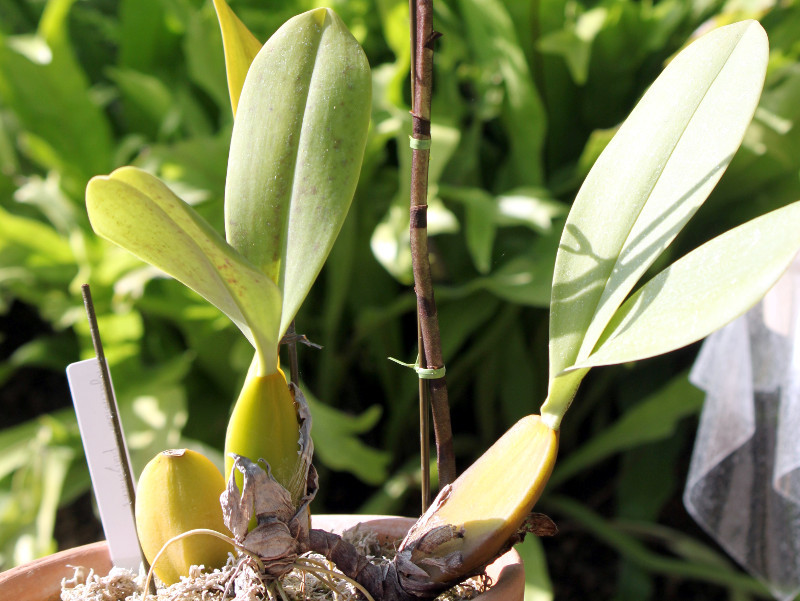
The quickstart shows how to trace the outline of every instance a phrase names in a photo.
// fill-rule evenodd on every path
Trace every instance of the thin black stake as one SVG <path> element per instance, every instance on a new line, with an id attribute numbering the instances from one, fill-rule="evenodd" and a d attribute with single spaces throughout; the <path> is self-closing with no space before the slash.
<path id="1" fill-rule="evenodd" d="M 427 381 L 420 377 L 419 384 L 420 441 L 421 469 L 421 505 L 422 509 L 421 513 L 424 514 L 430 505 L 430 490 L 431 486 L 430 477 L 430 428 L 429 424 L 430 418 L 430 408 L 429 387 Z M 418 317 L 417 321 L 418 335 L 419 360 L 421 367 L 424 360 L 424 343 Z"/>
<path id="2" fill-rule="evenodd" d="M 81 288 L 84 303 L 88 319 L 93 346 L 100 369 L 100 374 L 103 385 L 104 397 L 113 427 L 119 461 L 130 501 L 131 514 L 135 523 L 135 486 L 125 450 L 125 444 L 118 409 L 108 366 L 100 337 L 99 329 L 89 284 L 83 284 Z M 150 571 L 150 565 L 146 558 L 139 542 L 139 548 L 145 572 Z M 150 587 L 150 594 L 156 595 L 155 585 L 151 580 Z"/>

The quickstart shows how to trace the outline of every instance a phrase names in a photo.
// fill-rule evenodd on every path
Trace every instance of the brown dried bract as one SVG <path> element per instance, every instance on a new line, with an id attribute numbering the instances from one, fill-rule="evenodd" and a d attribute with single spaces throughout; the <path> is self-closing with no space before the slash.
<path id="1" fill-rule="evenodd" d="M 520 529 L 527 533 L 540 537 L 548 536 L 546 537 L 554 536 L 558 533 L 558 529 L 554 521 L 545 514 L 533 512 L 528 515 Z"/>
<path id="2" fill-rule="evenodd" d="M 268 464 L 265 469 L 241 455 L 233 455 L 234 463 L 227 487 L 220 499 L 224 522 L 234 535 L 236 541 L 260 559 L 263 564 L 266 575 L 278 579 L 289 571 L 299 555 L 308 548 L 308 505 L 316 493 L 318 482 L 316 471 L 311 465 L 307 479 L 307 492 L 298 508 L 293 507 L 290 494 L 272 475 Z M 243 474 L 243 491 L 239 492 L 235 477 L 236 469 Z M 255 515 L 257 525 L 252 531 L 248 531 L 250 520 Z"/>

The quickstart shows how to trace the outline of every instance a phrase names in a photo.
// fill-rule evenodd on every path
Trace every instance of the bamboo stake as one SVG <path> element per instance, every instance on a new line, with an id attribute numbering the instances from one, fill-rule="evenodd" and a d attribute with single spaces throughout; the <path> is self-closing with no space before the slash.
<path id="1" fill-rule="evenodd" d="M 433 10 L 432 0 L 410 0 L 412 64 L 411 68 L 412 108 L 412 159 L 410 209 L 410 235 L 412 262 L 420 330 L 423 343 L 420 349 L 419 363 L 421 368 L 438 369 L 444 367 L 436 306 L 434 297 L 428 253 L 427 224 L 427 203 L 428 167 L 430 152 L 430 125 L 433 59 L 433 43 L 440 35 L 434 31 L 432 24 Z M 437 453 L 437 463 L 440 489 L 455 480 L 456 474 L 446 379 L 440 378 L 425 380 L 430 396 Z"/>

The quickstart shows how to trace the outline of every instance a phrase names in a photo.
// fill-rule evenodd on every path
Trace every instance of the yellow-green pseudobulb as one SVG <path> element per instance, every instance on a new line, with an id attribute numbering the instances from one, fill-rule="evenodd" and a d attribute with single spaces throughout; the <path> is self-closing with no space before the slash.
<path id="1" fill-rule="evenodd" d="M 200 453 L 186 449 L 176 449 L 161 452 L 147 464 L 139 479 L 135 509 L 137 528 L 143 552 L 152 565 L 156 556 L 168 540 L 190 530 L 199 528 L 210 529 L 231 536 L 223 521 L 220 496 L 226 486 L 223 476 L 212 462 Z M 228 554 L 234 550 L 232 545 L 214 537 L 197 534 L 172 543 L 153 566 L 156 575 L 167 585 L 175 583 L 188 574 L 191 565 L 204 565 L 208 570 L 221 567 L 226 563 Z"/>
<path id="2" fill-rule="evenodd" d="M 558 450 L 558 434 L 542 422 L 540 415 L 530 415 L 520 420 L 459 477 L 449 489 L 445 489 L 417 523 L 401 546 L 401 550 L 419 540 L 427 533 L 439 526 L 451 525 L 463 531 L 463 535 L 438 546 L 430 553 L 430 557 L 443 557 L 455 551 L 461 552 L 463 562 L 458 571 L 466 575 L 493 559 L 510 537 L 516 533 L 541 495 L 552 472 Z M 443 582 L 451 580 L 454 574 L 440 571 L 434 564 L 426 563 L 424 567 L 434 582 Z M 426 553 L 417 547 L 412 556 L 415 560 Z"/>
<path id="3" fill-rule="evenodd" d="M 265 376 L 258 375 L 255 362 L 250 369 L 229 421 L 225 443 L 225 477 L 229 478 L 233 463 L 231 453 L 243 456 L 254 462 L 264 459 L 269 465 L 273 476 L 290 494 L 296 507 L 305 493 L 306 473 L 299 452 L 300 429 L 294 398 L 281 369 Z M 236 473 L 237 485 L 242 488 L 241 474 Z"/>

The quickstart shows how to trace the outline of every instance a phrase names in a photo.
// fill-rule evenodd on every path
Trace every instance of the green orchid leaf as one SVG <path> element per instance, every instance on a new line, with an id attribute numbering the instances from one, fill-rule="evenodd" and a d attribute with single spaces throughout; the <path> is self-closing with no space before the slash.
<path id="1" fill-rule="evenodd" d="M 284 333 L 317 276 L 344 221 L 360 173 L 371 109 L 371 79 L 368 62 L 360 46 L 336 14 L 328 9 L 316 9 L 292 18 L 269 39 L 250 67 L 239 102 L 231 143 L 225 199 L 226 232 L 229 243 L 274 281 L 284 294 L 280 332 Z"/>
<path id="2" fill-rule="evenodd" d="M 581 368 L 632 361 L 665 353 L 697 341 L 741 315 L 754 306 L 782 275 L 800 249 L 800 202 L 796 202 L 731 230 L 696 249 L 660 273 L 629 298 L 617 311 L 593 354 L 579 364 Z"/>
<path id="3" fill-rule="evenodd" d="M 245 260 L 190 207 L 182 201 L 163 183 L 154 176 L 133 167 L 124 167 L 107 176 L 93 178 L 88 185 L 86 195 L 88 213 L 95 232 L 184 283 L 217 307 L 234 322 L 257 349 L 263 370 L 269 374 L 276 370 L 281 301 L 280 292 L 272 281 Z"/>
<path id="4" fill-rule="evenodd" d="M 224 0 L 214 0 L 214 5 L 220 25 L 223 43 L 229 92 L 233 114 L 236 115 L 238 103 L 248 70 L 252 62 L 262 47 L 261 43 L 239 19 Z"/>
<path id="5" fill-rule="evenodd" d="M 710 32 L 680 53 L 652 85 L 593 166 L 574 203 L 563 232 L 554 272 L 550 325 L 550 379 L 588 357 L 620 304 L 653 261 L 661 254 L 710 193 L 739 146 L 756 107 L 764 79 L 768 55 L 766 34 L 756 21 L 745 21 Z"/>

